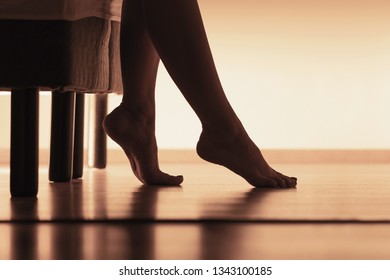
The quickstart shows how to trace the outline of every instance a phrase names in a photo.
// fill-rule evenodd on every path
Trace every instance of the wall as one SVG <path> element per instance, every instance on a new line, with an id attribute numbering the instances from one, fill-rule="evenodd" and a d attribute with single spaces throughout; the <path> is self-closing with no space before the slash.
<path id="1" fill-rule="evenodd" d="M 261 148 L 302 149 L 308 148 L 329 149 L 390 149 L 390 33 L 389 0 L 318 0 L 276 0 L 272 1 L 258 0 L 225 1 L 219 0 L 199 0 L 200 6 L 218 70 L 227 95 L 253 139 Z M 161 66 L 157 86 L 157 135 L 160 148 L 194 148 L 200 130 L 199 122 Z M 0 101 L 2 136 L 0 140 L 0 148 L 9 147 L 9 96 L 0 96 Z M 42 130 L 48 129 L 46 105 L 42 109 Z M 48 131 L 42 131 L 41 146 L 48 147 Z M 120 102 L 120 97 L 112 96 L 110 101 L 111 107 Z M 49 102 L 50 96 L 45 96 L 41 103 Z"/>

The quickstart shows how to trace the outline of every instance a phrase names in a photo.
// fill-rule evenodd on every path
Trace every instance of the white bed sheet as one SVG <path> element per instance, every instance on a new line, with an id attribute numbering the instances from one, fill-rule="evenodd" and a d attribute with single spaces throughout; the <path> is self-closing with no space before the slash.
<path id="1" fill-rule="evenodd" d="M 72 21 L 90 17 L 97 17 L 116 21 L 120 21 L 122 0 L 0 0 L 0 19 L 15 19 L 38 20 L 67 20 Z"/>

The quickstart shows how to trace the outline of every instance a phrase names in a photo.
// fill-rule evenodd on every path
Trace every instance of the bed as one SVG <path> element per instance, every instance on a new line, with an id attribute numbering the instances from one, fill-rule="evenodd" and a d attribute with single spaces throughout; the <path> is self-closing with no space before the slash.
<path id="1" fill-rule="evenodd" d="M 98 93 L 92 112 L 96 122 L 94 132 L 102 136 L 95 136 L 92 142 L 92 154 L 105 153 L 105 137 L 99 123 L 104 116 L 107 104 L 106 93 L 113 92 L 120 93 L 122 89 L 119 55 L 119 35 L 121 0 L 1 0 L 0 7 L 0 90 L 11 91 L 11 156 L 10 187 L 12 196 L 35 196 L 38 191 L 38 158 L 39 90 L 52 90 L 52 123 L 49 177 L 50 181 L 68 181 L 82 176 L 83 154 L 82 138 L 84 93 Z M 105 156 L 100 156 L 101 160 L 94 163 L 96 167 L 105 167 Z"/>

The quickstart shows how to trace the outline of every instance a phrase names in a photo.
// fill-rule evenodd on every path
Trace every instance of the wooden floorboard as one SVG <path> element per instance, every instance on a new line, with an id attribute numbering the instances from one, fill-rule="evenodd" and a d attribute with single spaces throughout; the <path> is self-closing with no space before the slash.
<path id="1" fill-rule="evenodd" d="M 221 167 L 200 163 L 164 163 L 161 168 L 175 174 L 184 174 L 185 180 L 181 187 L 144 187 L 130 173 L 128 163 L 113 163 L 106 170 L 86 169 L 83 179 L 67 183 L 49 183 L 47 177 L 47 167 L 41 166 L 38 199 L 11 199 L 9 193 L 9 167 L 4 165 L 0 171 L 0 259 L 390 259 L 390 164 L 276 164 L 275 168 L 299 178 L 297 189 L 279 190 L 259 189 L 253 188 L 240 178 Z"/>
<path id="2" fill-rule="evenodd" d="M 184 259 L 188 260 L 209 259 L 267 259 L 271 260 L 286 259 L 311 260 L 315 259 L 338 260 L 343 259 L 360 260 L 371 260 L 390 259 L 390 225 L 310 224 L 236 224 L 224 223 L 212 224 L 208 223 L 190 224 L 134 224 L 118 223 L 82 224 L 64 223 L 6 224 L 2 223 L 0 227 L 1 238 L 0 249 L 0 259 L 144 259 Z"/>
<path id="3" fill-rule="evenodd" d="M 44 167 L 40 174 L 39 195 L 36 200 L 20 199 L 9 199 L 7 171 L 1 175 L 0 207 L 0 221 L 24 220 L 47 221 L 104 221 L 137 219 L 146 220 L 181 221 L 215 220 L 228 221 L 326 221 L 347 222 L 357 221 L 380 222 L 390 222 L 390 165 L 275 165 L 279 170 L 299 177 L 297 189 L 263 189 L 250 187 L 245 181 L 221 167 L 205 164 L 165 164 L 165 169 L 185 176 L 185 180 L 181 187 L 147 187 L 140 184 L 130 172 L 127 164 L 110 165 L 106 170 L 86 170 L 84 178 L 70 183 L 50 183 L 47 179 L 47 174 Z"/>

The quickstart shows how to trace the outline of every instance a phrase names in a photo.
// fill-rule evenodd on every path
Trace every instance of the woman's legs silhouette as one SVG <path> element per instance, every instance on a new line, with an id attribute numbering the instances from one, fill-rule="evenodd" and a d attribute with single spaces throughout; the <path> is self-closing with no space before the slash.
<path id="1" fill-rule="evenodd" d="M 181 182 L 182 176 L 174 177 L 163 173 L 159 173 L 154 133 L 154 88 L 158 62 L 160 58 L 174 81 L 201 121 L 203 129 L 197 147 L 198 155 L 209 162 L 223 165 L 244 178 L 253 186 L 264 187 L 292 187 L 296 185 L 296 179 L 285 176 L 273 170 L 265 161 L 260 151 L 250 138 L 227 100 L 216 70 L 204 28 L 198 5 L 196 0 L 125 0 L 122 15 L 121 48 L 122 71 L 124 83 L 124 96 L 122 105 L 106 118 L 105 127 L 108 134 L 121 145 L 132 163 L 133 170 L 140 180 L 148 184 L 173 184 Z M 134 126 L 146 129 L 140 134 L 127 131 L 133 129 L 133 122 L 139 122 Z M 130 125 L 118 125 L 124 121 Z M 150 144 L 153 148 L 148 152 Z M 147 137 L 141 136 L 148 133 Z"/>
<path id="2" fill-rule="evenodd" d="M 171 176 L 160 171 L 157 155 L 157 146 L 155 136 L 155 85 L 158 66 L 160 59 L 150 39 L 145 23 L 145 19 L 143 11 L 143 5 L 141 0 L 123 1 L 120 43 L 121 53 L 121 64 L 123 80 L 124 93 L 121 105 L 105 118 L 103 125 L 107 134 L 123 148 L 130 162 L 133 171 L 137 178 L 145 184 L 156 185 L 179 185 L 183 180 L 182 176 Z"/>

